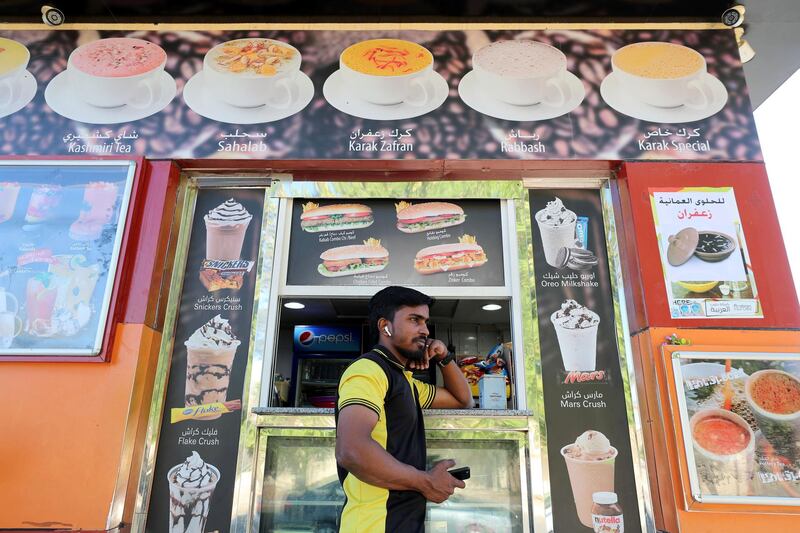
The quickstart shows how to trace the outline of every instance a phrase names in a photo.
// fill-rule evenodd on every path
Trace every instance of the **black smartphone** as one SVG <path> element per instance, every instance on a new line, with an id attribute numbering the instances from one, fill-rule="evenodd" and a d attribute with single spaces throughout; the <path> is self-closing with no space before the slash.
<path id="1" fill-rule="evenodd" d="M 471 474 L 470 467 L 463 467 L 455 468 L 447 472 L 457 479 L 464 481 L 469 479 Z"/>

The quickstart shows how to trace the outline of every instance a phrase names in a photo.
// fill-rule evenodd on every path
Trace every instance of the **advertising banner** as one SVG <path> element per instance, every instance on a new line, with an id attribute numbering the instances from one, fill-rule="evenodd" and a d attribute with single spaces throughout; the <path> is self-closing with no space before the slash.
<path id="1" fill-rule="evenodd" d="M 26 165 L 14 164 L 0 166 L 0 356 L 94 356 L 100 353 L 126 220 L 135 164 L 124 161 L 107 164 Z"/>
<path id="2" fill-rule="evenodd" d="M 170 368 L 145 531 L 179 533 L 211 531 L 228 532 L 230 525 L 241 416 L 241 401 L 250 345 L 256 273 L 252 268 L 258 257 L 265 189 L 199 189 L 195 208 Z"/>
<path id="3" fill-rule="evenodd" d="M 367 200 L 357 203 L 294 199 L 287 279 L 287 285 L 387 286 L 392 285 L 419 286 L 476 287 L 501 286 L 505 285 L 501 207 L 500 201 L 474 200 L 443 201 Z"/>
<path id="4" fill-rule="evenodd" d="M 634 475 L 629 423 L 617 335 L 618 327 L 615 317 L 600 190 L 588 189 L 532 189 L 530 193 L 536 296 L 548 454 L 554 530 L 576 532 L 604 531 L 633 533 L 642 531 L 638 492 Z"/>
<path id="5" fill-rule="evenodd" d="M 0 129 L 14 133 L 0 139 L 0 155 L 84 155 L 133 154 L 156 158 L 315 159 L 487 159 L 762 160 L 744 75 L 733 30 L 715 30 L 379 31 L 84 31 L 0 31 L 0 74 L 9 88 L 0 93 Z"/>
<path id="6" fill-rule="evenodd" d="M 689 187 L 685 188 L 649 189 L 661 260 L 672 318 L 759 318 L 763 316 L 733 187 Z"/>
<path id="7" fill-rule="evenodd" d="M 693 498 L 699 501 L 711 502 L 788 505 L 800 505 L 800 354 L 693 352 L 674 352 L 673 363 L 682 430 Z"/>
<path id="8" fill-rule="evenodd" d="M 294 326 L 293 347 L 295 353 L 352 353 L 361 351 L 361 328 L 339 326 L 335 327 L 317 326 Z"/>

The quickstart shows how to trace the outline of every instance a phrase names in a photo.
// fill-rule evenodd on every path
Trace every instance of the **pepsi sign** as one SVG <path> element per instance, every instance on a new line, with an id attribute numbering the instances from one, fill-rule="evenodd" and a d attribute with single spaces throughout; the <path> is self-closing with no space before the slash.
<path id="1" fill-rule="evenodd" d="M 361 328 L 353 327 L 302 326 L 294 326 L 294 353 L 301 353 L 361 352 Z"/>

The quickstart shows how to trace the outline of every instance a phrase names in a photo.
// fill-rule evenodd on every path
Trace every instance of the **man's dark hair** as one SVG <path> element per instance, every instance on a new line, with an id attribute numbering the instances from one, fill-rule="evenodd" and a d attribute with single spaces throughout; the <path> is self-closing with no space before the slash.
<path id="1" fill-rule="evenodd" d="M 402 307 L 411 307 L 423 305 L 432 306 L 435 301 L 434 299 L 417 290 L 400 286 L 389 286 L 377 292 L 370 300 L 368 305 L 369 311 L 369 327 L 372 338 L 377 341 L 379 337 L 378 328 L 378 319 L 383 318 L 392 321 L 395 315 L 396 311 Z"/>

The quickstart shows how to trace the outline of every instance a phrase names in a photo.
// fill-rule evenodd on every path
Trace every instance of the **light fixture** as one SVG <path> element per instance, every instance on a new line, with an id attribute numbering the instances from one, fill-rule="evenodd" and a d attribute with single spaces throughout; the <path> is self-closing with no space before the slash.
<path id="1" fill-rule="evenodd" d="M 482 309 L 486 311 L 495 311 L 499 310 L 503 307 L 502 306 L 498 304 L 489 304 L 482 306 Z"/>
<path id="2" fill-rule="evenodd" d="M 302 303 L 294 301 L 292 301 L 284 303 L 284 307 L 288 308 L 289 309 L 297 310 L 304 309 L 305 305 Z"/>
<path id="3" fill-rule="evenodd" d="M 741 62 L 746 63 L 753 59 L 756 53 L 748 41 L 744 39 L 745 28 L 740 26 L 734 28 L 734 33 L 737 45 L 740 55 Z"/>
<path id="4" fill-rule="evenodd" d="M 468 336 L 467 335 L 466 340 L 471 341 L 477 340 L 475 336 Z"/>

